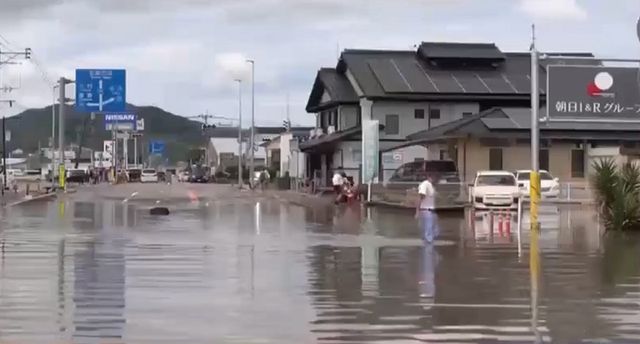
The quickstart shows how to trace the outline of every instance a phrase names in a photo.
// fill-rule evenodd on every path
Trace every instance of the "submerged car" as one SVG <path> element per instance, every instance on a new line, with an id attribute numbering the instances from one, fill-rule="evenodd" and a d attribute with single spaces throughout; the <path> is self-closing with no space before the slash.
<path id="1" fill-rule="evenodd" d="M 506 171 L 479 171 L 476 175 L 471 193 L 473 207 L 477 209 L 517 209 L 520 193 L 516 179 L 513 173 Z"/>

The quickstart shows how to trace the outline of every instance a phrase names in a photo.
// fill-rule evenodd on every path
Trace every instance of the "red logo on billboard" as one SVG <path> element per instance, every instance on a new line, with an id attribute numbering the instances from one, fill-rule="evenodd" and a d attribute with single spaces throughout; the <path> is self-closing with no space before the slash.
<path id="1" fill-rule="evenodd" d="M 587 93 L 592 97 L 613 97 L 615 93 L 607 92 L 614 84 L 614 80 L 611 74 L 607 72 L 600 72 L 595 76 L 594 81 L 590 83 L 587 87 Z"/>

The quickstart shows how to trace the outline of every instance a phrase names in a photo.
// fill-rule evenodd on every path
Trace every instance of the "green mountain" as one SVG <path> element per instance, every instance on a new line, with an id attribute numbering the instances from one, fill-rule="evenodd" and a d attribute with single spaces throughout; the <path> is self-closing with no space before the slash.
<path id="1" fill-rule="evenodd" d="M 206 143 L 206 138 L 202 135 L 201 123 L 167 112 L 157 107 L 149 106 L 141 107 L 127 104 L 127 111 L 137 114 L 138 118 L 145 118 L 145 129 L 142 137 L 138 139 L 139 153 L 145 158 L 148 154 L 149 141 L 160 140 L 166 142 L 166 151 L 164 155 L 170 162 L 174 162 L 185 159 L 190 149 L 200 147 Z M 7 143 L 9 152 L 20 147 L 25 153 L 35 152 L 40 147 L 48 147 L 51 135 L 51 119 L 52 115 L 51 106 L 39 109 L 30 109 L 6 119 L 6 127 L 11 133 L 11 140 Z M 104 116 L 96 114 L 94 121 L 89 114 L 75 112 L 73 106 L 67 106 L 65 112 L 65 143 L 79 144 L 84 134 L 83 146 L 97 150 L 103 150 L 103 141 L 111 139 L 112 133 L 105 130 Z M 58 125 L 58 108 L 56 108 L 56 138 Z M 130 142 L 130 155 L 133 160 L 133 144 Z"/>

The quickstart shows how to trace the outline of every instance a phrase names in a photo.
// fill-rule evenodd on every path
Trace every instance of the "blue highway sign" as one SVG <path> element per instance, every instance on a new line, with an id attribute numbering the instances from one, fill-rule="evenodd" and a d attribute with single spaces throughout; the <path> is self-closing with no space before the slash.
<path id="1" fill-rule="evenodd" d="M 76 69 L 76 111 L 81 112 L 124 112 L 126 103 L 126 71 L 121 69 Z"/>
<path id="2" fill-rule="evenodd" d="M 165 149 L 165 145 L 164 141 L 151 141 L 150 144 L 150 153 L 153 154 L 163 154 Z"/>

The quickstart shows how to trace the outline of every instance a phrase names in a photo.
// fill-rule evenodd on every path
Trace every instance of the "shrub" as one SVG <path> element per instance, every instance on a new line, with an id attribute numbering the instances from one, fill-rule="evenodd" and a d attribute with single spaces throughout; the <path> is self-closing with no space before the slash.
<path id="1" fill-rule="evenodd" d="M 612 159 L 601 159 L 593 164 L 595 172 L 591 179 L 591 183 L 595 193 L 595 198 L 605 226 L 607 230 L 617 230 L 624 231 L 640 229 L 640 167 L 628 161 L 619 168 Z"/>

